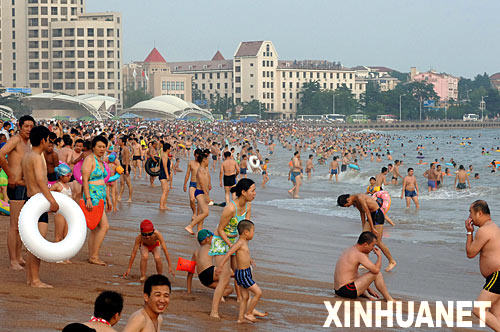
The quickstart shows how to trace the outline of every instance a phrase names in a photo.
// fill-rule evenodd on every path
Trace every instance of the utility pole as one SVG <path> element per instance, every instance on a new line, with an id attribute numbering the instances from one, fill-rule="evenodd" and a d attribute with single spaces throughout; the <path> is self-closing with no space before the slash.
<path id="1" fill-rule="evenodd" d="M 402 119 L 402 101 L 401 97 L 405 95 L 400 95 L 399 98 L 399 113 L 400 117 L 399 118 L 401 123 Z"/>
<path id="2" fill-rule="evenodd" d="M 484 96 L 481 96 L 480 109 L 482 114 L 481 119 L 482 122 L 484 122 L 484 113 L 485 105 Z"/>

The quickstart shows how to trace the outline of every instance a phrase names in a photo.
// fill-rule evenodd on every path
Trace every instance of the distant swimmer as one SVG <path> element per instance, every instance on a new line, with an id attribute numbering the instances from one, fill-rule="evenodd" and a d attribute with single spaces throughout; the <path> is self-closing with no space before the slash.
<path id="1" fill-rule="evenodd" d="M 467 184 L 469 189 L 471 188 L 469 177 L 463 165 L 460 165 L 457 173 L 455 179 L 454 185 L 456 188 L 456 190 L 460 190 L 467 189 Z"/>
<path id="2" fill-rule="evenodd" d="M 403 194 L 406 200 L 406 209 L 410 208 L 410 199 L 415 203 L 416 209 L 419 209 L 419 203 L 418 199 L 419 193 L 418 184 L 415 176 L 414 175 L 414 168 L 407 168 L 408 175 L 403 179 L 403 183 L 401 195 L 401 199 L 403 199 Z"/>
<path id="3" fill-rule="evenodd" d="M 308 160 L 306 162 L 306 169 L 307 179 L 309 180 L 311 179 L 311 175 L 313 168 L 314 170 L 313 159 L 313 154 L 310 154 Z M 331 177 L 330 178 L 331 180 Z"/>
<path id="4" fill-rule="evenodd" d="M 335 267 L 334 278 L 334 286 L 335 294 L 343 298 L 355 299 L 360 296 L 364 296 L 373 299 L 372 296 L 378 299 L 379 295 L 369 287 L 373 282 L 377 290 L 381 293 L 385 300 L 390 301 L 394 300 L 389 293 L 381 272 L 380 270 L 382 262 L 380 250 L 374 247 L 377 242 L 377 237 L 371 232 L 363 232 L 359 237 L 357 243 L 343 252 L 337 262 Z M 370 260 L 368 255 L 372 250 L 377 256 L 377 260 L 375 264 Z M 369 271 L 359 275 L 358 270 L 360 265 L 364 266 Z"/>
<path id="5" fill-rule="evenodd" d="M 491 328 L 496 331 L 500 331 L 500 277 L 500 229 L 492 220 L 490 214 L 490 210 L 486 201 L 482 200 L 477 200 L 471 204 L 469 210 L 470 214 L 468 219 L 465 222 L 467 233 L 466 249 L 467 257 L 471 259 L 480 254 L 479 266 L 481 273 L 486 280 L 484 285 L 476 301 L 486 301 L 491 302 L 491 308 L 486 308 L 485 319 L 485 323 Z M 480 308 L 476 306 L 473 310 L 474 315 L 480 318 Z M 474 225 L 479 227 L 474 238 Z"/>
<path id="6" fill-rule="evenodd" d="M 337 200 L 337 204 L 342 207 L 349 207 L 353 205 L 359 210 L 362 223 L 362 227 L 363 231 L 370 231 L 376 235 L 377 239 L 377 245 L 382 251 L 389 261 L 389 264 L 385 270 L 387 272 L 391 271 L 397 264 L 386 245 L 382 241 L 383 231 L 383 227 L 386 218 L 384 213 L 381 208 L 382 204 L 379 199 L 375 200 L 369 195 L 360 193 L 351 195 L 347 194 L 340 195 Z"/>

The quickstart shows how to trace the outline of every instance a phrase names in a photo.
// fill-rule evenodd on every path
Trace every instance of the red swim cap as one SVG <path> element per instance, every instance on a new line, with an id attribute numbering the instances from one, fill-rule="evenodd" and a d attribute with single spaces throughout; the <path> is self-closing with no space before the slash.
<path id="1" fill-rule="evenodd" d="M 152 222 L 150 220 L 146 219 L 141 222 L 140 227 L 142 233 L 149 233 L 153 231 L 154 231 L 154 226 Z"/>

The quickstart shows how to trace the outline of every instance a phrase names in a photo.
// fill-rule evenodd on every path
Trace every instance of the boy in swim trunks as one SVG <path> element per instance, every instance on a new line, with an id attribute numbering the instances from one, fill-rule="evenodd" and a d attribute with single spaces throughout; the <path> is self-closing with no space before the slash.
<path id="1" fill-rule="evenodd" d="M 239 166 L 240 168 L 240 179 L 248 177 L 247 176 L 247 157 L 244 153 L 241 158 L 241 161 Z"/>
<path id="2" fill-rule="evenodd" d="M 129 262 L 127 271 L 123 275 L 123 277 L 127 277 L 130 273 L 137 252 L 140 247 L 140 254 L 141 252 L 140 270 L 141 274 L 140 281 L 143 282 L 146 278 L 147 264 L 149 253 L 152 253 L 155 261 L 157 273 L 162 275 L 163 271 L 163 267 L 160 250 L 162 249 L 166 257 L 170 274 L 175 276 L 175 272 L 173 271 L 170 258 L 165 241 L 161 233 L 157 230 L 155 230 L 153 223 L 149 220 L 146 219 L 141 222 L 140 227 L 141 233 L 136 238 Z"/>
<path id="3" fill-rule="evenodd" d="M 200 247 L 196 249 L 192 256 L 191 261 L 195 262 L 199 280 L 206 287 L 213 289 L 215 289 L 218 284 L 219 277 L 215 272 L 215 267 L 213 264 L 213 257 L 208 254 L 210 249 L 213 236 L 212 232 L 206 229 L 203 229 L 198 232 L 197 237 Z M 193 273 L 188 273 L 187 280 L 187 293 L 191 294 Z M 224 291 L 224 296 L 228 296 L 233 291 L 232 287 L 228 285 Z"/>
<path id="4" fill-rule="evenodd" d="M 406 209 L 410 208 L 410 200 L 413 200 L 417 210 L 419 207 L 419 203 L 418 199 L 419 191 L 417 181 L 414 175 L 414 171 L 413 168 L 408 168 L 407 173 L 408 171 L 408 175 L 403 179 L 403 183 L 401 195 L 401 199 L 403 199 L 403 193 L 406 200 Z"/>
<path id="5" fill-rule="evenodd" d="M 230 258 L 232 254 L 236 253 L 237 268 L 234 272 L 234 276 L 237 283 L 240 286 L 242 299 L 240 302 L 240 308 L 237 323 L 244 323 L 245 319 L 251 322 L 256 322 L 257 320 L 253 313 L 255 307 L 262 294 L 262 291 L 252 278 L 251 265 L 252 261 L 248 245 L 248 242 L 253 239 L 254 233 L 254 223 L 249 220 L 245 219 L 238 224 L 239 239 L 230 249 L 225 256 L 223 260 L 216 270 L 220 270 L 227 262 Z M 249 290 L 254 294 L 253 298 L 248 301 L 249 297 Z"/>
<path id="6" fill-rule="evenodd" d="M 456 188 L 456 190 L 462 190 L 467 188 L 467 183 L 469 189 L 471 188 L 470 184 L 469 177 L 463 165 L 460 165 L 458 171 L 456 175 L 454 184 Z"/>

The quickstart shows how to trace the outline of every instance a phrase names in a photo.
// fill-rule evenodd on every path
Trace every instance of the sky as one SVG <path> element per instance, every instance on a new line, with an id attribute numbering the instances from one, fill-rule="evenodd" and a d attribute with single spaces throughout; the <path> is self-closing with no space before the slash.
<path id="1" fill-rule="evenodd" d="M 358 65 L 383 66 L 406 72 L 414 65 L 420 72 L 432 69 L 454 75 L 472 78 L 477 74 L 500 72 L 500 0 L 278 0 L 86 0 L 86 12 L 119 11 L 122 15 L 123 63 L 144 60 L 153 47 L 157 48 L 167 61 L 210 60 L 218 49 L 226 59 L 232 59 L 240 41 L 267 40 L 272 41 L 280 59 L 291 60 L 317 59 L 341 62 L 344 66 L 351 67 Z"/>

